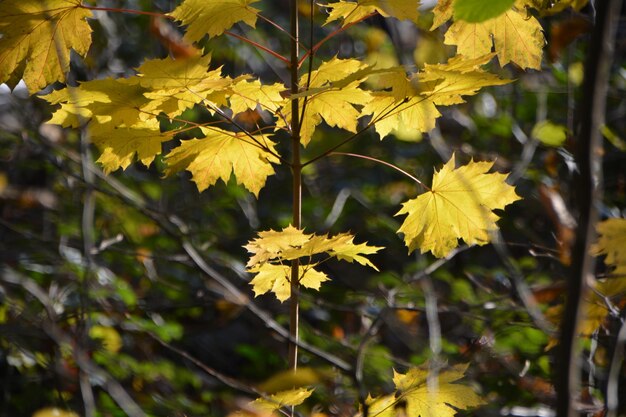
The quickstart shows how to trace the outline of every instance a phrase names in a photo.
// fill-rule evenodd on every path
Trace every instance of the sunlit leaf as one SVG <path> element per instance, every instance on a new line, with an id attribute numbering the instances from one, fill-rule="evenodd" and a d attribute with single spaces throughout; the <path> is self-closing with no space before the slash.
<path id="1" fill-rule="evenodd" d="M 489 231 L 497 230 L 496 221 L 500 218 L 491 210 L 502 209 L 507 205 L 520 199 L 512 187 L 505 182 L 507 175 L 498 173 L 488 173 L 494 162 L 472 162 L 455 169 L 454 155 L 440 171 L 435 173 L 430 190 L 405 203 L 397 215 L 408 214 L 398 232 L 404 234 L 405 243 L 410 252 L 418 248 L 422 254 L 429 251 L 437 257 L 443 257 L 458 246 L 458 238 L 470 245 L 484 245 L 490 241 Z"/>
<path id="2" fill-rule="evenodd" d="M 81 7 L 81 0 L 3 0 L 0 5 L 0 83 L 6 82 L 13 87 L 22 77 L 31 94 L 56 81 L 65 82 L 65 74 L 69 71 L 71 50 L 82 56 L 86 55 L 91 44 L 91 29 L 86 20 L 92 16 L 91 11 Z"/>

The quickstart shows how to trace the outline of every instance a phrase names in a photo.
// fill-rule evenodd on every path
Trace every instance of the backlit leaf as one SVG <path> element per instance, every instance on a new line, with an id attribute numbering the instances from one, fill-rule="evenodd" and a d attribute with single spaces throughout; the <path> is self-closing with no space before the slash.
<path id="1" fill-rule="evenodd" d="M 70 65 L 70 51 L 73 50 L 81 56 L 85 56 L 91 44 L 91 29 L 86 20 L 92 16 L 91 11 L 83 8 L 80 0 L 3 0 L 0 5 L 0 83 L 6 82 L 13 87 L 22 77 L 31 94 L 56 81 L 64 82 Z"/>
<path id="2" fill-rule="evenodd" d="M 494 55 L 490 54 L 472 59 L 467 59 L 459 54 L 444 64 L 425 65 L 424 70 L 419 73 L 421 95 L 430 99 L 437 105 L 451 105 L 465 102 L 461 96 L 476 94 L 480 88 L 488 86 L 503 85 L 511 82 L 511 80 L 502 79 L 495 75 L 484 70 L 480 67 L 489 62 Z"/>
<path id="3" fill-rule="evenodd" d="M 281 231 L 272 230 L 259 232 L 258 237 L 249 242 L 245 247 L 252 255 L 247 265 L 248 271 L 257 274 L 250 283 L 253 287 L 256 295 L 263 294 L 269 291 L 273 291 L 281 302 L 287 299 L 290 295 L 290 261 L 301 258 L 299 284 L 309 288 L 319 289 L 320 283 L 329 279 L 326 275 L 314 269 L 318 262 L 312 260 L 316 255 L 321 255 L 322 261 L 333 258 L 350 262 L 354 262 L 377 269 L 366 256 L 378 252 L 382 247 L 369 246 L 365 243 L 354 244 L 354 236 L 347 233 L 342 233 L 334 236 L 307 234 L 303 231 L 292 226 L 288 226 Z"/>
<path id="4" fill-rule="evenodd" d="M 545 120 L 538 123 L 533 127 L 531 134 L 533 138 L 538 140 L 545 145 L 556 147 L 561 146 L 564 144 L 567 137 L 567 129 L 565 126 L 553 123 L 549 120 Z"/>
<path id="5" fill-rule="evenodd" d="M 446 32 L 445 39 L 446 44 L 457 46 L 457 53 L 470 58 L 476 58 L 490 53 L 493 46 L 501 66 L 512 62 L 523 68 L 541 69 L 542 49 L 545 42 L 541 26 L 535 17 L 528 15 L 523 11 L 512 9 L 499 16 L 480 23 L 470 23 L 462 21 L 455 21 Z"/>
<path id="6" fill-rule="evenodd" d="M 312 394 L 313 390 L 312 389 L 298 388 L 293 390 L 282 391 L 272 395 L 267 398 L 260 398 L 251 403 L 251 406 L 263 413 L 270 413 L 282 407 L 288 407 L 300 405 Z"/>
<path id="7" fill-rule="evenodd" d="M 410 252 L 418 248 L 423 253 L 430 251 L 437 257 L 444 257 L 453 249 L 458 246 L 458 239 L 462 239 L 469 245 L 484 245 L 490 241 L 489 231 L 497 229 L 496 221 L 500 218 L 492 210 L 501 209 L 520 198 L 515 192 L 513 187 L 505 183 L 507 175 L 498 173 L 488 173 L 494 162 L 472 162 L 455 169 L 454 155 L 442 169 L 434 174 L 431 190 L 405 203 L 397 215 L 408 214 L 398 232 L 404 234 L 405 243 Z"/>
<path id="8" fill-rule="evenodd" d="M 226 183 L 233 174 L 238 184 L 242 185 L 256 196 L 265 184 L 267 177 L 274 174 L 272 163 L 278 162 L 277 158 L 261 147 L 261 144 L 274 151 L 274 143 L 262 135 L 250 137 L 244 134 L 227 131 L 217 128 L 203 128 L 204 138 L 187 140 L 168 154 L 166 160 L 168 167 L 166 171 L 166 176 L 186 169 L 192 173 L 192 178 L 200 192 L 215 184 L 219 178 Z"/>
<path id="9" fill-rule="evenodd" d="M 250 281 L 250 285 L 252 285 L 255 296 L 259 296 L 268 292 L 273 292 L 279 301 L 283 302 L 289 298 L 291 294 L 290 277 L 291 273 L 291 269 L 290 265 L 277 265 L 269 263 L 265 263 L 255 268 L 249 269 L 249 272 L 256 273 L 255 277 Z M 325 273 L 315 270 L 312 265 L 299 266 L 299 284 L 308 288 L 319 290 L 321 283 L 330 280 Z"/>
<path id="10" fill-rule="evenodd" d="M 258 0 L 184 0 L 170 15 L 176 20 L 188 25 L 185 38 L 192 42 L 201 40 L 206 35 L 213 37 L 220 35 L 232 27 L 235 23 L 242 22 L 254 28 L 256 23 L 258 10 L 249 5 L 260 1 Z"/>
<path id="11" fill-rule="evenodd" d="M 599 223 L 597 229 L 599 236 L 597 243 L 592 246 L 592 253 L 598 256 L 605 255 L 605 263 L 614 269 L 612 273 L 626 278 L 626 219 L 620 218 L 610 218 Z"/>
<path id="12" fill-rule="evenodd" d="M 376 12 L 385 17 L 394 17 L 400 20 L 410 20 L 417 23 L 418 13 L 419 1 L 413 0 L 370 0 L 344 1 L 342 0 L 338 2 L 323 5 L 331 10 L 325 24 L 329 23 L 336 20 L 343 19 L 343 26 L 356 22 Z"/>
<path id="13" fill-rule="evenodd" d="M 463 377 L 468 365 L 459 365 L 447 370 L 441 371 L 436 378 L 436 387 L 429 386 L 428 381 L 429 369 L 412 368 L 405 374 L 394 372 L 394 380 L 400 398 L 406 401 L 406 411 L 407 417 L 426 417 L 430 416 L 445 417 L 453 417 L 458 409 L 466 409 L 484 404 L 485 402 L 471 387 L 457 382 Z"/>

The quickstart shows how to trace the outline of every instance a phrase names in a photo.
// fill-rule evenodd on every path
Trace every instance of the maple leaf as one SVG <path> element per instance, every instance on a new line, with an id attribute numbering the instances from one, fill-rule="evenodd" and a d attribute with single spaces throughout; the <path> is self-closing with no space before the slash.
<path id="1" fill-rule="evenodd" d="M 261 412 L 262 415 L 272 412 L 282 407 L 290 407 L 300 405 L 313 393 L 313 389 L 299 388 L 283 391 L 282 391 L 265 398 L 259 398 L 250 403 L 251 406 Z"/>
<path id="2" fill-rule="evenodd" d="M 68 87 L 40 97 L 52 104 L 62 104 L 60 109 L 54 113 L 50 123 L 60 124 L 64 126 L 78 127 L 82 124 L 79 118 L 92 119 L 101 124 L 111 123 L 111 129 L 115 126 L 122 126 L 130 127 L 147 119 L 150 115 L 143 112 L 140 108 L 150 102 L 144 95 L 147 90 L 140 86 L 135 79 L 106 79 L 83 82 L 77 87 Z"/>
<path id="3" fill-rule="evenodd" d="M 614 269 L 612 273 L 626 278 L 626 219 L 620 218 L 610 218 L 599 223 L 596 228 L 599 235 L 598 241 L 591 248 L 592 253 L 597 256 L 606 255 L 605 263 Z"/>
<path id="4" fill-rule="evenodd" d="M 259 105 L 261 109 L 275 113 L 284 102 L 281 92 L 286 91 L 286 87 L 283 84 L 277 83 L 270 85 L 263 84 L 258 80 L 249 81 L 247 80 L 242 80 L 232 85 L 230 99 L 230 108 L 234 114 L 242 113 L 247 110 L 255 110 Z"/>
<path id="5" fill-rule="evenodd" d="M 306 75 L 300 78 L 300 85 L 308 86 L 316 91 L 308 96 L 304 115 L 301 121 L 301 142 L 305 147 L 310 142 L 316 127 L 323 120 L 330 126 L 335 126 L 356 133 L 357 120 L 362 114 L 353 106 L 368 104 L 372 99 L 371 94 L 367 91 L 360 89 L 359 84 L 363 81 L 358 79 L 345 84 L 339 81 L 366 67 L 363 63 L 355 59 L 340 59 L 335 57 L 330 60 L 321 64 L 317 70 L 311 72 L 310 78 Z M 277 120 L 277 128 L 286 128 L 286 123 L 291 117 L 291 102 L 287 100 L 279 112 L 284 116 Z M 304 100 L 300 100 L 300 110 L 304 105 Z"/>
<path id="6" fill-rule="evenodd" d="M 469 386 L 456 382 L 463 378 L 468 365 L 457 365 L 438 374 L 436 379 L 437 383 L 435 388 L 429 386 L 428 381 L 429 369 L 410 368 L 405 375 L 394 371 L 393 381 L 399 392 L 397 396 L 406 401 L 406 411 L 407 417 L 426 417 L 430 416 L 445 417 L 453 417 L 456 413 L 456 409 L 465 409 L 485 404 L 484 400 Z"/>
<path id="7" fill-rule="evenodd" d="M 492 0 L 488 2 L 481 0 L 454 0 L 454 16 L 456 20 L 463 20 L 472 23 L 478 23 L 498 16 L 510 9 L 514 4 L 516 0 Z"/>
<path id="8" fill-rule="evenodd" d="M 220 35 L 232 27 L 235 23 L 242 22 L 254 28 L 257 20 L 257 14 L 260 10 L 248 6 L 260 0 L 186 0 L 168 15 L 188 26 L 185 36 L 185 39 L 192 42 L 201 40 L 206 35 L 213 37 Z"/>
<path id="9" fill-rule="evenodd" d="M 88 128 L 92 141 L 102 152 L 97 161 L 102 165 L 105 173 L 113 172 L 119 168 L 126 169 L 133 161 L 136 155 L 137 159 L 146 166 L 150 165 L 156 156 L 162 152 L 162 143 L 173 139 L 171 134 L 161 132 L 158 120 L 151 120 L 134 127 L 119 127 L 109 124 L 89 123 Z"/>
<path id="10" fill-rule="evenodd" d="M 166 160 L 167 164 L 166 175 L 170 175 L 185 169 L 192 173 L 192 178 L 200 192 L 213 185 L 221 178 L 226 184 L 233 173 L 238 183 L 242 185 L 256 196 L 265 184 L 267 177 L 275 173 L 271 163 L 277 163 L 278 159 L 266 149 L 274 151 L 274 143 L 263 136 L 248 136 L 241 132 L 237 133 L 215 128 L 200 127 L 205 137 L 201 139 L 193 139 L 184 141 L 167 155 Z"/>
<path id="11" fill-rule="evenodd" d="M 291 267 L 288 265 L 277 265 L 269 263 L 265 263 L 247 271 L 256 273 L 255 277 L 250 281 L 250 285 L 252 285 L 255 297 L 272 291 L 281 303 L 290 298 L 291 292 L 290 278 L 291 274 Z M 299 267 L 299 276 L 298 283 L 303 286 L 312 289 L 319 290 L 321 283 L 331 279 L 324 273 L 314 269 L 314 264 L 308 265 Z"/>
<path id="12" fill-rule="evenodd" d="M 463 103 L 462 95 L 474 95 L 482 87 L 507 84 L 512 81 L 500 78 L 496 75 L 485 71 L 480 67 L 490 61 L 494 54 L 489 54 L 484 56 L 471 59 L 467 59 L 461 55 L 457 55 L 444 64 L 425 65 L 424 70 L 419 73 L 421 95 L 427 97 L 437 105 L 450 105 Z"/>
<path id="13" fill-rule="evenodd" d="M 385 90 L 372 93 L 372 100 L 362 108 L 362 115 L 371 115 L 375 131 L 383 138 L 394 131 L 404 129 L 422 132 L 427 132 L 434 128 L 436 119 L 441 115 L 435 106 L 434 102 L 428 98 L 420 95 L 414 84 L 406 75 L 402 68 L 396 68 L 376 77 L 376 87 Z"/>
<path id="14" fill-rule="evenodd" d="M 418 18 L 418 13 L 419 1 L 413 0 L 370 0 L 342 1 L 323 5 L 331 10 L 325 24 L 329 23 L 336 20 L 343 19 L 342 27 L 361 20 L 371 14 L 376 12 L 385 17 L 394 17 L 400 20 L 410 20 L 416 23 Z"/>
<path id="15" fill-rule="evenodd" d="M 498 173 L 488 173 L 494 162 L 473 162 L 455 169 L 454 154 L 440 171 L 434 174 L 431 189 L 415 198 L 404 203 L 402 209 L 395 215 L 408 214 L 398 232 L 403 233 L 406 246 L 409 248 L 409 253 L 418 248 L 423 253 L 430 251 L 437 257 L 444 257 L 453 249 L 458 246 L 458 239 L 462 239 L 468 244 L 484 245 L 490 241 L 489 232 L 497 229 L 496 222 L 499 218 L 492 210 L 501 209 L 520 198 L 515 192 L 513 187 L 505 183 L 507 175 Z"/>
<path id="16" fill-rule="evenodd" d="M 221 67 L 214 70 L 208 70 L 211 59 L 209 55 L 176 60 L 171 58 L 147 60 L 137 69 L 138 73 L 136 79 L 139 85 L 148 90 L 143 95 L 151 101 L 142 106 L 141 110 L 154 114 L 165 113 L 171 118 L 198 104 L 207 101 L 218 107 L 226 104 L 226 99 L 232 79 L 221 75 Z"/>
<path id="17" fill-rule="evenodd" d="M 359 244 L 354 244 L 354 236 L 347 233 L 341 233 L 334 236 L 307 234 L 303 231 L 290 225 L 281 231 L 272 230 L 259 232 L 258 237 L 249 242 L 245 247 L 253 255 L 247 264 L 248 272 L 258 273 L 250 283 L 258 296 L 272 290 L 281 302 L 289 298 L 291 292 L 289 283 L 290 275 L 289 261 L 304 258 L 300 267 L 299 284 L 309 288 L 318 289 L 321 283 L 329 279 L 325 274 L 314 269 L 318 262 L 310 262 L 315 255 L 326 254 L 326 259 L 334 258 L 350 262 L 355 262 L 377 269 L 373 263 L 364 256 L 378 252 L 382 247 L 369 246 L 365 243 Z"/>
<path id="18" fill-rule="evenodd" d="M 3 0 L 0 9 L 0 83 L 7 82 L 13 87 L 22 77 L 31 94 L 56 81 L 65 81 L 65 74 L 69 71 L 70 61 L 70 51 L 73 50 L 81 56 L 85 56 L 91 44 L 91 29 L 86 20 L 92 16 L 92 12 L 84 8 L 80 0 Z"/>
<path id="19" fill-rule="evenodd" d="M 470 58 L 475 58 L 489 54 L 493 46 L 501 66 L 513 62 L 523 68 L 541 69 L 542 48 L 545 42 L 540 23 L 532 16 L 528 15 L 525 11 L 513 8 L 498 16 L 479 23 L 471 23 L 460 20 L 456 20 L 448 29 L 445 35 L 444 43 L 457 46 L 457 53 Z M 431 30 L 441 25 L 451 17 L 453 2 L 449 0 L 444 2 L 433 10 L 435 17 Z"/>

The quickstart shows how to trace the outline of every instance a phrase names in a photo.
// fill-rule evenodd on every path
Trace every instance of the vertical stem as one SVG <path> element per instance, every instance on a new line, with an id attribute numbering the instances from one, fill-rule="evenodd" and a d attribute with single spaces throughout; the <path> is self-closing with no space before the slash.
<path id="1" fill-rule="evenodd" d="M 292 168 L 293 186 L 292 190 L 293 198 L 292 204 L 293 224 L 295 228 L 301 229 L 301 192 L 302 188 L 301 175 L 302 167 L 300 153 L 300 134 L 299 99 L 292 99 L 291 116 Z M 299 260 L 292 261 L 290 283 L 291 287 L 290 308 L 290 333 L 291 339 L 289 347 L 289 368 L 295 372 L 297 368 L 298 352 L 297 344 L 299 336 Z M 291 43 L 290 60 L 291 94 L 297 94 L 299 89 L 298 78 L 299 37 L 297 0 L 290 0 L 290 21 Z"/>
<path id="2" fill-rule="evenodd" d="M 557 391 L 557 402 L 556 407 L 557 417 L 575 417 L 580 415 L 580 411 L 575 408 L 575 401 L 580 392 L 580 349 L 578 335 L 578 326 L 583 316 L 582 306 L 586 291 L 586 284 L 593 276 L 595 269 L 595 258 L 589 254 L 589 248 L 596 235 L 595 229 L 598 218 L 598 209 L 602 196 L 602 140 L 600 128 L 604 121 L 609 75 L 613 52 L 617 20 L 620 14 L 621 0 L 595 1 L 596 17 L 585 68 L 582 96 L 583 100 L 579 110 L 579 129 L 576 146 L 575 157 L 579 167 L 579 173 L 575 178 L 574 189 L 578 191 L 576 201 L 579 212 L 579 220 L 575 243 L 572 250 L 572 263 L 570 269 L 566 304 L 561 327 L 559 363 L 555 377 L 555 387 Z"/>

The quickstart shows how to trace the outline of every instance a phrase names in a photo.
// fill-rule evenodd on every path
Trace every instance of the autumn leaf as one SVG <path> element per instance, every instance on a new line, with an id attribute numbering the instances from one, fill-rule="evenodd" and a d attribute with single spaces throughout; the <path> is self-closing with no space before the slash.
<path id="1" fill-rule="evenodd" d="M 461 96 L 475 95 L 481 87 L 503 85 L 511 82 L 511 80 L 501 79 L 495 74 L 490 73 L 480 68 L 493 58 L 493 53 L 472 59 L 468 59 L 459 54 L 444 64 L 425 65 L 424 69 L 418 74 L 421 95 L 431 100 L 435 105 L 451 105 L 466 102 Z"/>
<path id="2" fill-rule="evenodd" d="M 542 50 L 545 41 L 540 24 L 536 18 L 522 10 L 513 8 L 496 17 L 477 23 L 471 23 L 461 20 L 456 20 L 448 29 L 445 35 L 445 44 L 457 45 L 457 53 L 470 58 L 475 58 L 489 54 L 493 47 L 502 67 L 511 61 L 523 68 L 541 69 Z M 453 1 L 447 1 L 434 9 L 435 17 L 432 30 L 444 23 L 452 16 Z"/>
<path id="3" fill-rule="evenodd" d="M 252 285 L 255 297 L 269 292 L 273 292 L 279 301 L 283 302 L 289 298 L 291 294 L 291 288 L 290 281 L 291 269 L 290 265 L 277 265 L 269 263 L 264 263 L 257 267 L 252 268 L 247 271 L 257 274 L 249 283 Z M 299 267 L 299 275 L 298 284 L 311 289 L 319 290 L 321 283 L 331 279 L 324 273 L 314 269 L 315 264 L 309 265 Z"/>
<path id="4" fill-rule="evenodd" d="M 279 162 L 277 158 L 268 151 L 274 151 L 274 143 L 264 136 L 259 135 L 249 136 L 241 132 L 237 133 L 217 128 L 200 127 L 205 137 L 201 139 L 193 139 L 184 141 L 166 156 L 167 169 L 166 176 L 186 169 L 192 173 L 192 179 L 196 183 L 198 190 L 202 191 L 215 184 L 219 178 L 226 183 L 233 173 L 237 181 L 256 196 L 265 184 L 267 177 L 274 174 L 274 170 L 271 164 Z"/>
<path id="5" fill-rule="evenodd" d="M 232 85 L 230 99 L 230 108 L 234 114 L 242 113 L 247 110 L 254 110 L 259 106 L 261 110 L 265 110 L 275 113 L 284 101 L 281 92 L 286 91 L 286 87 L 283 84 L 277 83 L 270 85 L 263 84 L 258 80 L 242 80 Z"/>
<path id="6" fill-rule="evenodd" d="M 259 0 L 186 0 L 168 15 L 188 26 L 185 36 L 185 39 L 192 42 L 199 41 L 206 35 L 213 37 L 220 35 L 232 27 L 235 23 L 242 22 L 247 24 L 252 27 L 255 27 L 259 10 L 249 6 Z"/>
<path id="7" fill-rule="evenodd" d="M 343 1 L 326 4 L 323 6 L 330 9 L 329 15 L 325 23 L 326 24 L 336 20 L 343 19 L 343 27 L 359 21 L 376 12 L 385 17 L 394 17 L 400 20 L 410 20 L 417 23 L 418 13 L 419 1 L 413 0 L 371 0 Z"/>
<path id="8" fill-rule="evenodd" d="M 342 79 L 350 76 L 367 66 L 356 59 L 340 59 L 335 57 L 330 60 L 321 64 L 317 70 L 312 71 L 310 77 L 306 75 L 300 78 L 300 85 L 309 87 L 317 91 L 307 97 L 306 108 L 301 123 L 301 142 L 305 147 L 309 143 L 317 126 L 324 120 L 330 126 L 335 126 L 351 132 L 356 132 L 357 122 L 362 113 L 353 106 L 368 104 L 372 99 L 370 93 L 360 88 L 362 79 L 357 79 L 346 84 L 338 83 Z M 286 129 L 286 122 L 291 119 L 291 103 L 288 99 L 280 110 L 282 117 L 277 120 L 277 127 Z M 300 110 L 304 105 L 304 100 L 300 100 Z"/>
<path id="9" fill-rule="evenodd" d="M 6 82 L 13 88 L 22 77 L 31 95 L 55 81 L 63 82 L 70 66 L 70 51 L 73 50 L 81 56 L 85 56 L 91 44 L 91 29 L 86 20 L 92 16 L 92 12 L 82 7 L 81 0 L 3 0 L 0 9 L 0 83 Z"/>
<path id="10" fill-rule="evenodd" d="M 396 396 L 406 401 L 406 411 L 407 417 L 453 417 L 458 409 L 466 409 L 484 404 L 485 402 L 471 387 L 457 382 L 464 376 L 468 365 L 458 365 L 450 369 L 440 372 L 436 378 L 436 388 L 428 385 L 429 369 L 412 368 L 405 374 L 394 372 L 393 380 L 398 392 Z"/>
<path id="11" fill-rule="evenodd" d="M 138 75 L 134 78 L 138 84 L 147 90 L 143 95 L 150 101 L 141 106 L 141 110 L 152 115 L 156 115 L 162 112 L 166 114 L 171 118 L 182 113 L 187 109 L 201 103 L 206 104 L 210 103 L 217 107 L 227 104 L 226 99 L 230 91 L 227 89 L 231 86 L 233 79 L 221 75 L 221 67 L 214 70 L 208 70 L 211 59 L 209 55 L 176 60 L 171 58 L 147 60 L 137 69 Z"/>
<path id="12" fill-rule="evenodd" d="M 626 278 L 626 219 L 620 218 L 611 218 L 600 222 L 597 226 L 597 231 L 599 235 L 598 241 L 592 247 L 592 253 L 597 256 L 606 255 L 605 263 L 613 269 L 612 273 L 619 276 Z"/>
<path id="13" fill-rule="evenodd" d="M 381 247 L 369 246 L 365 243 L 354 244 L 354 236 L 347 233 L 341 233 L 336 236 L 308 234 L 290 225 L 281 231 L 272 230 L 259 232 L 258 237 L 249 242 L 245 247 L 252 255 L 247 265 L 248 271 L 257 274 L 250 283 L 253 287 L 256 296 L 272 291 L 281 302 L 289 298 L 290 294 L 290 261 L 297 259 L 302 259 L 299 273 L 299 284 L 308 288 L 319 289 L 321 283 L 328 280 L 327 275 L 314 269 L 318 262 L 312 261 L 313 256 L 320 255 L 324 257 L 322 261 L 332 258 L 349 262 L 356 262 L 377 270 L 375 266 L 365 255 L 373 254 L 379 251 Z"/>
<path id="14" fill-rule="evenodd" d="M 491 210 L 502 209 L 507 205 L 520 199 L 513 187 L 505 183 L 507 175 L 498 173 L 488 173 L 494 162 L 472 162 L 455 169 L 454 155 L 440 171 L 434 174 L 431 190 L 405 203 L 397 215 L 408 214 L 398 232 L 403 233 L 405 242 L 410 252 L 419 248 L 421 253 L 430 251 L 437 257 L 444 257 L 453 249 L 458 246 L 458 239 L 462 239 L 469 245 L 484 245 L 490 241 L 489 231 L 497 230 L 496 221 L 500 218 Z"/>
<path id="15" fill-rule="evenodd" d="M 262 413 L 270 413 L 282 407 L 288 407 L 300 405 L 313 393 L 313 389 L 298 388 L 293 390 L 282 391 L 265 398 L 260 398 L 249 404 Z"/>

